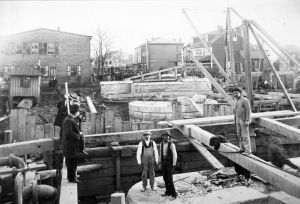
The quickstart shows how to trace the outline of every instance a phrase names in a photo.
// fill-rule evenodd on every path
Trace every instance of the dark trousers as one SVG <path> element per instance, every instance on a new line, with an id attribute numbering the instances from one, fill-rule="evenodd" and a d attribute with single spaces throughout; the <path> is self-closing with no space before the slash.
<path id="1" fill-rule="evenodd" d="M 177 194 L 174 185 L 173 180 L 173 176 L 174 166 L 173 168 L 172 164 L 168 164 L 167 160 L 163 160 L 162 163 L 162 169 L 163 179 L 165 183 L 166 190 L 165 194 L 170 195 L 174 197 L 177 197 Z"/>
<path id="2" fill-rule="evenodd" d="M 67 168 L 67 177 L 68 181 L 72 181 L 76 180 L 77 163 L 77 158 L 75 157 L 71 157 L 73 158 L 67 158 L 65 159 Z"/>

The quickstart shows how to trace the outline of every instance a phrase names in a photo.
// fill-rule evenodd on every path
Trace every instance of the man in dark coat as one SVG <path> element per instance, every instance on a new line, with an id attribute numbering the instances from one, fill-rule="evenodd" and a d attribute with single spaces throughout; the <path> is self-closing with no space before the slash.
<path id="1" fill-rule="evenodd" d="M 83 136 L 81 131 L 80 133 L 80 129 L 77 121 L 76 120 L 77 115 L 78 117 L 79 111 L 79 105 L 77 104 L 73 104 L 70 108 L 70 114 L 64 119 L 63 124 L 63 148 L 67 169 L 67 177 L 69 182 L 75 182 L 75 183 L 79 182 L 77 179 L 76 173 L 77 169 L 77 156 L 79 152 L 79 141 L 83 139 Z"/>
<path id="2" fill-rule="evenodd" d="M 177 198 L 177 194 L 174 186 L 173 177 L 174 168 L 175 168 L 177 160 L 177 154 L 175 144 L 172 143 L 170 139 L 171 135 L 170 136 L 170 131 L 165 131 L 162 135 L 162 142 L 160 146 L 161 167 L 162 169 L 163 179 L 165 183 L 166 189 L 165 193 L 161 196 L 172 196 L 171 200 L 173 200 Z"/>

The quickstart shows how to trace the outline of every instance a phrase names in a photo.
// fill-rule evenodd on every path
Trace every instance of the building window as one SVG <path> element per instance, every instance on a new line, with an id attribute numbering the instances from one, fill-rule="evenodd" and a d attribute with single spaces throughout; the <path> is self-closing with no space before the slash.
<path id="1" fill-rule="evenodd" d="M 53 43 L 48 43 L 48 52 L 46 53 L 51 54 L 55 54 L 55 44 Z"/>
<path id="2" fill-rule="evenodd" d="M 56 67 L 50 67 L 49 73 L 50 77 L 56 76 Z"/>
<path id="3" fill-rule="evenodd" d="M 81 67 L 78 65 L 69 65 L 67 68 L 67 76 L 81 76 Z"/>
<path id="4" fill-rule="evenodd" d="M 29 88 L 30 86 L 30 82 L 31 78 L 29 77 L 21 77 L 20 82 L 20 86 L 24 88 Z"/>
<path id="5" fill-rule="evenodd" d="M 48 76 L 49 71 L 49 67 L 47 66 L 40 66 L 40 71 L 43 75 L 44 76 Z"/>
<path id="6" fill-rule="evenodd" d="M 31 54 L 39 54 L 39 44 L 35 42 L 31 43 Z"/>
<path id="7" fill-rule="evenodd" d="M 16 49 L 15 53 L 18 54 L 22 54 L 22 44 L 21 43 L 17 43 L 16 45 Z"/>

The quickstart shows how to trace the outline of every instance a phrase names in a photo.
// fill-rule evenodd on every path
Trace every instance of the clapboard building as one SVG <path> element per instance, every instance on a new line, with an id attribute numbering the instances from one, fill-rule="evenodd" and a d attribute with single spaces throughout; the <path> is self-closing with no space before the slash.
<path id="1" fill-rule="evenodd" d="M 88 83 L 91 72 L 90 53 L 90 44 L 91 36 L 76 34 L 43 28 L 1 37 L 0 42 L 0 72 L 2 77 L 6 78 L 9 71 L 16 67 L 33 67 L 41 72 L 43 76 L 42 75 L 41 84 L 46 84 L 52 76 L 56 76 L 59 83 L 68 82 L 71 84 L 83 84 Z"/>
<path id="2" fill-rule="evenodd" d="M 18 104 L 22 99 L 28 99 L 35 103 L 40 101 L 40 85 L 42 73 L 32 67 L 20 66 L 21 67 L 16 67 L 12 69 L 9 73 L 9 100 L 12 107 L 14 107 L 14 104 Z"/>

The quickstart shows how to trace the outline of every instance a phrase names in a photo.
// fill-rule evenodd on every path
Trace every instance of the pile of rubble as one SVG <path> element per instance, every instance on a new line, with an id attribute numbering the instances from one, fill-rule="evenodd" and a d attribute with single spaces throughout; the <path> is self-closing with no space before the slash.
<path id="1" fill-rule="evenodd" d="M 257 189 L 262 189 L 263 184 L 255 182 L 251 180 L 247 182 L 243 178 L 239 179 L 236 174 L 233 168 L 226 168 L 221 170 L 215 171 L 203 171 L 191 173 L 185 177 L 177 177 L 177 175 L 174 175 L 174 181 L 175 187 L 179 197 L 183 200 L 186 200 L 190 198 L 195 197 L 204 196 L 211 192 L 221 190 L 225 188 L 231 188 L 237 186 L 245 186 Z M 164 192 L 164 186 L 159 183 L 158 185 L 158 190 Z"/>

